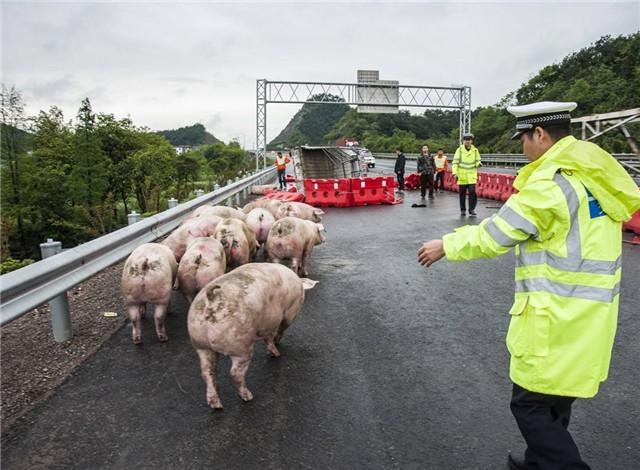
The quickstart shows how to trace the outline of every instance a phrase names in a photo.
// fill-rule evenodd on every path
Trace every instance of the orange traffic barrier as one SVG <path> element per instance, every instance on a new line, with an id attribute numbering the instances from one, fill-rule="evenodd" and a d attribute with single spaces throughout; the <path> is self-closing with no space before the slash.
<path id="1" fill-rule="evenodd" d="M 623 223 L 623 230 L 632 231 L 637 234 L 640 235 L 640 211 L 637 211 L 633 216 L 628 222 Z"/>
<path id="2" fill-rule="evenodd" d="M 304 184 L 306 203 L 316 207 L 349 207 L 353 205 L 351 190 L 351 180 L 346 178 L 339 179 L 305 179 Z"/>

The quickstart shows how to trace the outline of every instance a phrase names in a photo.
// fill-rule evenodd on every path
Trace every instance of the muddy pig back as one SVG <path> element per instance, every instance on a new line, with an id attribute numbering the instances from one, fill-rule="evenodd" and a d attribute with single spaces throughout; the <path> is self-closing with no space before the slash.
<path id="1" fill-rule="evenodd" d="M 224 274 L 226 269 L 226 256 L 223 248 L 220 242 L 216 239 L 205 237 L 201 237 L 193 240 L 188 247 L 178 266 L 178 287 L 190 304 L 198 291 L 211 281 Z"/>

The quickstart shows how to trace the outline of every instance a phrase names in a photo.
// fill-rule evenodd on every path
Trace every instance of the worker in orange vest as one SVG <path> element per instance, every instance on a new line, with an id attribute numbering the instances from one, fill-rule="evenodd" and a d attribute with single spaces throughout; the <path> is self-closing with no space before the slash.
<path id="1" fill-rule="evenodd" d="M 435 186 L 436 191 L 441 192 L 444 188 L 444 178 L 445 174 L 448 169 L 448 161 L 446 155 L 444 155 L 442 147 L 437 149 L 437 154 L 434 158 L 435 166 L 436 169 Z"/>
<path id="2" fill-rule="evenodd" d="M 279 186 L 282 190 L 286 189 L 286 179 L 285 181 L 286 165 L 291 162 L 288 156 L 283 156 L 281 152 L 277 152 L 275 164 L 277 169 Z"/>

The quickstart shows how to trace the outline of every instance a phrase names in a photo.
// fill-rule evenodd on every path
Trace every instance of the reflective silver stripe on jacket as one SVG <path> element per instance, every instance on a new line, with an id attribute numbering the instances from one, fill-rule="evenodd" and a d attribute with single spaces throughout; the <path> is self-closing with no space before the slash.
<path id="1" fill-rule="evenodd" d="M 580 285 L 574 285 L 562 283 L 544 278 L 531 278 L 516 281 L 516 292 L 537 292 L 541 291 L 560 296 L 567 297 L 580 298 L 595 301 L 606 302 L 611 303 L 620 291 L 620 285 L 619 281 L 612 289 Z"/>
<path id="2" fill-rule="evenodd" d="M 613 275 L 621 265 L 621 256 L 614 261 L 583 259 L 580 237 L 580 230 L 578 217 L 579 203 L 579 198 L 573 187 L 564 176 L 559 173 L 554 176 L 554 180 L 560 187 L 566 199 L 570 216 L 570 227 L 566 238 L 567 256 L 562 257 L 545 250 L 530 252 L 521 249 L 516 259 L 516 266 L 528 266 L 544 264 L 563 271 Z"/>
<path id="3" fill-rule="evenodd" d="M 512 238 L 506 234 L 495 224 L 494 219 L 498 215 L 512 227 L 525 233 L 536 240 L 539 240 L 539 232 L 536 226 L 507 205 L 505 203 L 497 214 L 491 217 L 485 228 L 490 235 L 500 246 L 507 247 L 512 247 L 526 241 Z"/>
<path id="4" fill-rule="evenodd" d="M 471 164 L 467 163 L 461 163 L 463 162 L 459 163 L 458 162 L 458 166 L 462 168 L 468 169 L 472 169 L 476 168 L 476 164 L 474 163 Z"/>

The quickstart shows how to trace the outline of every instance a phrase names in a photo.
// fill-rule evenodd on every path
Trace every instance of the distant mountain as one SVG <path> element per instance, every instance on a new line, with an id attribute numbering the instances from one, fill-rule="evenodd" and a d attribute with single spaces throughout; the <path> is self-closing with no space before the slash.
<path id="1" fill-rule="evenodd" d="M 194 125 L 173 130 L 166 130 L 156 132 L 163 136 L 174 146 L 194 146 L 208 144 L 212 144 L 222 142 L 206 130 L 202 124 L 196 123 Z"/>
<path id="2" fill-rule="evenodd" d="M 326 94 L 312 96 L 312 100 L 318 100 L 324 98 L 324 101 L 330 102 L 330 104 L 321 104 L 305 103 L 302 108 L 298 111 L 279 135 L 268 144 L 268 148 L 272 149 L 290 147 L 301 145 L 323 145 L 329 143 L 325 137 L 328 132 L 350 109 L 343 99 L 337 96 Z"/>

